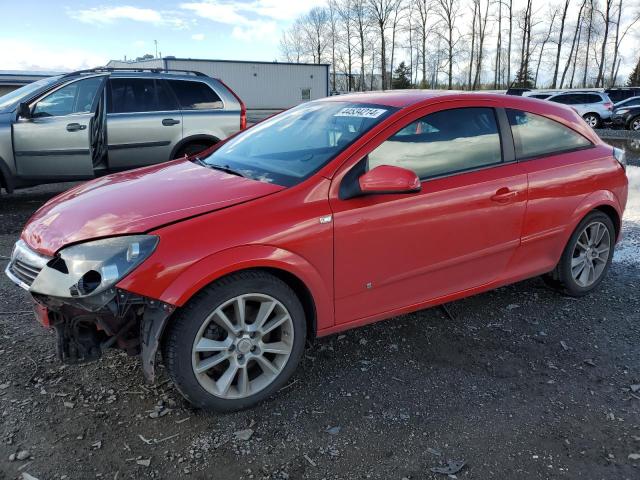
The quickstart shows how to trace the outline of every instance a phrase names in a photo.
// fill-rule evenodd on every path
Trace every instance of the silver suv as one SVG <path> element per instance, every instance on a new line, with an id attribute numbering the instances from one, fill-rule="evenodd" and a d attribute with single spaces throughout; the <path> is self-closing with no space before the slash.
<path id="1" fill-rule="evenodd" d="M 246 109 L 239 97 L 221 81 L 197 72 L 154 70 L 137 70 L 100 68 L 51 77 L 25 86 L 0 98 L 0 185 L 10 193 L 16 188 L 54 182 L 87 179 L 113 172 L 154 164 L 197 153 L 246 127 Z"/>
<path id="2" fill-rule="evenodd" d="M 613 110 L 613 103 L 606 93 L 586 91 L 585 92 L 573 91 L 569 92 L 560 93 L 550 96 L 545 100 L 568 105 L 578 112 L 589 125 L 593 128 L 597 128 L 601 126 L 603 121 L 610 121 Z"/>

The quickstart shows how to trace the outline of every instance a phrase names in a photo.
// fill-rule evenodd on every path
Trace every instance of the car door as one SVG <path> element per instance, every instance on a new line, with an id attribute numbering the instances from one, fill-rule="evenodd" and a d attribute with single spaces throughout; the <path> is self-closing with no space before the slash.
<path id="1" fill-rule="evenodd" d="M 90 178 L 94 174 L 92 154 L 92 135 L 98 101 L 104 85 L 105 76 L 94 76 L 87 78 L 82 78 L 63 85 L 42 97 L 30 105 L 30 118 L 18 118 L 13 125 L 13 144 L 18 176 L 26 178 L 71 179 Z"/>
<path id="2" fill-rule="evenodd" d="M 501 139 L 500 130 L 508 127 L 504 110 L 493 110 L 491 102 L 479 103 L 471 109 L 462 104 L 427 114 L 415 114 L 389 132 L 385 141 L 361 153 L 362 160 L 352 167 L 365 171 L 380 165 L 394 165 L 414 170 L 420 178 L 422 187 L 420 193 L 361 196 L 345 200 L 341 199 L 336 187 L 332 186 L 331 205 L 334 212 L 335 309 L 337 323 L 346 323 L 382 315 L 409 307 L 419 305 L 499 280 L 519 245 L 526 202 L 527 180 L 521 166 L 514 161 L 513 141 Z M 347 181 L 347 173 L 341 172 L 333 182 Z"/>
<path id="3" fill-rule="evenodd" d="M 168 161 L 175 146 L 182 138 L 182 116 L 174 96 L 169 89 L 165 80 L 152 77 L 122 77 L 118 76 L 109 78 L 107 94 L 107 126 L 108 150 L 108 169 L 113 170 L 123 170 Z"/>

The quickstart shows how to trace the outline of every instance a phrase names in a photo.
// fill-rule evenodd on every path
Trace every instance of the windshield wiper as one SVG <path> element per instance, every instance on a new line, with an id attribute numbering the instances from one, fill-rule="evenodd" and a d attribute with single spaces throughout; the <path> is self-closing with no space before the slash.
<path id="1" fill-rule="evenodd" d="M 247 176 L 239 171 L 234 169 L 227 165 L 210 164 L 204 161 L 197 156 L 192 160 L 198 164 L 205 167 L 214 169 L 245 178 L 247 178 Z"/>

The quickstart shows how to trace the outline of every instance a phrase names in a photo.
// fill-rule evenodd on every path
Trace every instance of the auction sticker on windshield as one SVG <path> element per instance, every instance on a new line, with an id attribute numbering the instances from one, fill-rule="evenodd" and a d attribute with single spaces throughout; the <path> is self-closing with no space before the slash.
<path id="1" fill-rule="evenodd" d="M 377 118 L 388 110 L 384 109 L 364 107 L 346 107 L 339 111 L 333 116 L 340 117 L 348 117 L 371 118 Z"/>

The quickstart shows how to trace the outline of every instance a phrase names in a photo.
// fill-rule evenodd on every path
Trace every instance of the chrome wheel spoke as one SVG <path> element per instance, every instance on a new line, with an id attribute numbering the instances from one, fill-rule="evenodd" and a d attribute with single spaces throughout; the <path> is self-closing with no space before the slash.
<path id="1" fill-rule="evenodd" d="M 237 387 L 238 393 L 242 396 L 246 396 L 249 392 L 250 384 L 247 367 L 245 366 L 239 369 L 238 376 Z"/>
<path id="2" fill-rule="evenodd" d="M 229 354 L 225 352 L 214 356 L 206 358 L 199 363 L 195 368 L 196 373 L 200 374 L 205 372 L 209 370 L 218 365 L 229 358 Z"/>
<path id="3" fill-rule="evenodd" d="M 274 330 L 280 326 L 284 323 L 291 320 L 288 314 L 284 314 L 272 320 L 263 327 L 260 331 L 261 335 L 266 335 Z"/>
<path id="4" fill-rule="evenodd" d="M 214 314 L 214 320 L 218 325 L 222 327 L 231 335 L 236 336 L 240 329 L 236 327 L 222 310 L 220 307 Z"/>
<path id="5" fill-rule="evenodd" d="M 585 268 L 587 262 L 583 257 L 578 264 L 574 265 L 576 266 L 572 266 L 572 271 L 574 278 L 577 278 L 582 272 Z"/>
<path id="6" fill-rule="evenodd" d="M 220 394 L 223 395 L 227 394 L 237 373 L 239 368 L 235 362 L 231 362 L 230 366 L 218 380 L 216 383 L 216 385 Z"/>
<path id="7" fill-rule="evenodd" d="M 234 309 L 237 323 L 238 330 L 244 330 L 246 325 L 245 320 L 246 308 L 245 301 L 243 296 L 240 296 L 235 299 L 234 305 Z"/>
<path id="8" fill-rule="evenodd" d="M 229 337 L 226 341 L 220 341 L 212 340 L 204 337 L 199 340 L 194 348 L 194 351 L 199 352 L 215 352 L 224 351 L 228 350 L 232 343 Z"/>
<path id="9" fill-rule="evenodd" d="M 261 304 L 255 320 L 254 327 L 256 330 L 260 330 L 271 314 L 276 306 L 276 302 L 263 302 Z"/>
<path id="10" fill-rule="evenodd" d="M 277 342 L 262 344 L 261 349 L 262 353 L 272 353 L 278 355 L 286 355 L 290 354 L 291 350 L 291 346 L 284 342 L 280 341 L 281 342 Z"/>
<path id="11" fill-rule="evenodd" d="M 278 374 L 279 370 L 273 363 L 263 356 L 259 356 L 255 358 L 255 359 L 258 364 L 261 368 L 264 373 L 268 375 L 272 375 L 274 376 Z"/>

